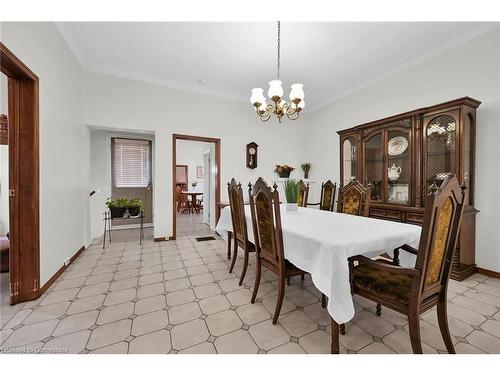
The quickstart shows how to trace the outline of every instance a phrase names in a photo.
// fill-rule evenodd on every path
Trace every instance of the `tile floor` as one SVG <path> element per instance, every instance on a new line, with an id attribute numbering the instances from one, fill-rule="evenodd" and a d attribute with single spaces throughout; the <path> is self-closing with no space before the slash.
<path id="1" fill-rule="evenodd" d="M 237 284 L 242 262 L 238 258 L 235 274 L 229 274 L 225 241 L 197 242 L 194 237 L 214 234 L 201 222 L 200 215 L 180 215 L 178 241 L 152 242 L 152 229 L 146 229 L 147 237 L 143 247 L 139 247 L 137 230 L 114 231 L 112 243 L 103 251 L 98 242 L 88 248 L 79 258 L 39 300 L 11 307 L 3 305 L 0 336 L 0 352 L 21 353 L 45 352 L 56 353 L 330 353 L 329 315 L 320 305 L 318 292 L 307 276 L 303 284 L 298 277 L 287 290 L 279 323 L 273 327 L 270 318 L 275 305 L 276 281 L 274 274 L 264 271 L 257 303 L 249 304 L 254 274 L 253 258 L 243 286 Z M 500 280 L 477 274 L 462 283 L 451 281 L 449 289 L 449 322 L 457 353 L 500 353 Z M 356 316 L 347 326 L 347 334 L 341 337 L 341 353 L 411 353 L 406 317 L 384 308 L 381 318 L 374 315 L 374 304 L 361 298 L 355 298 Z M 437 324 L 435 311 L 430 311 L 421 318 L 422 347 L 426 353 L 444 353 L 445 349 Z"/>

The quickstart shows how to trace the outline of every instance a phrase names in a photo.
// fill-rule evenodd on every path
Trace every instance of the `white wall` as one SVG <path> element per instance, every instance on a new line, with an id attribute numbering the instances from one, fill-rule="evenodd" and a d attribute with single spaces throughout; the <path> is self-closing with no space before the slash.
<path id="1" fill-rule="evenodd" d="M 339 141 L 336 131 L 388 116 L 466 96 L 474 97 L 482 102 L 477 112 L 476 173 L 476 208 L 481 211 L 477 216 L 476 245 L 476 261 L 479 267 L 500 272 L 500 228 L 498 216 L 500 205 L 497 192 L 500 185 L 500 126 L 500 29 L 498 28 L 471 41 L 341 99 L 305 117 L 310 134 L 307 138 L 307 154 L 312 161 L 311 177 L 319 181 L 330 178 L 339 181 Z"/>
<path id="2" fill-rule="evenodd" d="M 130 80 L 93 73 L 84 73 L 83 110 L 84 124 L 112 128 L 145 130 L 154 131 L 156 145 L 154 155 L 156 161 L 154 199 L 155 222 L 154 237 L 172 236 L 172 134 L 176 133 L 221 138 L 221 192 L 222 200 L 227 200 L 226 183 L 233 177 L 240 181 L 245 185 L 261 176 L 269 182 L 276 176 L 273 172 L 276 163 L 287 163 L 298 168 L 302 161 L 304 136 L 307 129 L 303 120 L 289 121 L 279 124 L 272 121 L 263 124 L 256 116 L 250 104 L 244 104 Z M 245 145 L 253 140 L 259 145 L 258 168 L 252 170 L 245 168 Z"/>
<path id="3" fill-rule="evenodd" d="M 210 150 L 210 143 L 201 142 L 193 141 L 188 141 L 178 140 L 176 150 L 177 153 L 176 158 L 176 163 L 179 165 L 188 165 L 188 181 L 190 185 L 192 181 L 193 182 L 198 182 L 197 189 L 203 190 L 203 179 L 198 179 L 196 175 L 196 166 L 203 166 L 203 156 L 204 152 Z"/>
<path id="4" fill-rule="evenodd" d="M 81 98 L 81 68 L 53 23 L 1 23 L 1 41 L 39 77 L 40 115 L 39 131 L 40 147 L 40 273 L 42 286 L 62 265 L 65 259 L 70 257 L 89 240 L 89 151 L 89 133 L 82 123 Z"/>
<path id="5" fill-rule="evenodd" d="M 8 145 L 0 145 L 0 236 L 6 235 L 9 230 L 9 193 L 8 195 L 9 187 L 9 162 Z M 8 90 L 7 77 L 2 73 L 0 73 L 0 113 L 8 115 Z"/>

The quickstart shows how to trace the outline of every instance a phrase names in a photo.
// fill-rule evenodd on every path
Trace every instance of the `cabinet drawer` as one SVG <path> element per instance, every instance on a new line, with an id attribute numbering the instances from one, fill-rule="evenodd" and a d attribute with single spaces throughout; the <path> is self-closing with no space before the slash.
<path id="1" fill-rule="evenodd" d="M 392 210 L 380 209 L 376 208 L 372 208 L 371 210 L 370 208 L 370 215 L 375 217 L 380 218 L 395 220 L 401 220 L 401 213 L 400 211 Z"/>
<path id="2" fill-rule="evenodd" d="M 423 222 L 423 213 L 417 213 L 407 212 L 405 221 L 408 222 L 420 224 L 424 223 Z"/>

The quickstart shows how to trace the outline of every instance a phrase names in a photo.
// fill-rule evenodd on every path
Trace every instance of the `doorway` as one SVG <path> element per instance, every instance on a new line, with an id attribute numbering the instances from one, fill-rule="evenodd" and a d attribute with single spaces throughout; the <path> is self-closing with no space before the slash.
<path id="1" fill-rule="evenodd" d="M 39 142 L 38 138 L 39 124 L 39 102 L 38 77 L 0 41 L 0 71 L 6 76 L 7 84 L 7 94 L 3 88 L 1 94 L 7 96 L 8 147 L 8 165 L 9 247 L 10 304 L 14 304 L 39 298 L 40 289 L 39 232 Z"/>
<path id="2" fill-rule="evenodd" d="M 172 240 L 177 238 L 179 226 L 178 221 L 182 220 L 183 228 L 187 228 L 187 232 L 183 231 L 183 235 L 189 235 L 189 230 L 197 228 L 214 229 L 220 212 L 220 139 L 187 135 L 173 134 L 173 147 L 172 164 L 173 178 L 172 182 L 173 194 L 173 231 Z"/>

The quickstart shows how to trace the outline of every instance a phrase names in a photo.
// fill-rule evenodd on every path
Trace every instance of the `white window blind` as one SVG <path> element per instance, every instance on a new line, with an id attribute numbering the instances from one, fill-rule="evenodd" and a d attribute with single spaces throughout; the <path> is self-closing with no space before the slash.
<path id="1" fill-rule="evenodd" d="M 113 157 L 114 183 L 116 188 L 147 187 L 151 182 L 150 173 L 151 169 L 150 164 L 150 142 L 145 140 L 138 140 L 113 138 Z"/>

